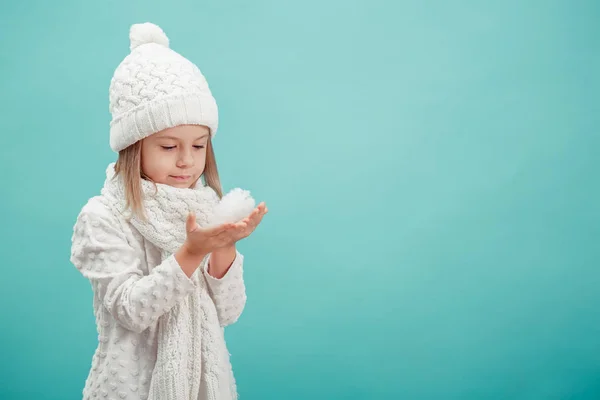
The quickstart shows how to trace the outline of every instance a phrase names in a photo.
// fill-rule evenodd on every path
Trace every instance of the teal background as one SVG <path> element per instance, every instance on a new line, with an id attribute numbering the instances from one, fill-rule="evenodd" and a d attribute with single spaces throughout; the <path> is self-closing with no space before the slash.
<path id="1" fill-rule="evenodd" d="M 128 52 L 128 26 L 150 20 L 165 29 L 172 48 L 200 65 L 220 105 L 221 126 L 215 145 L 224 187 L 245 186 L 271 209 L 258 231 L 238 246 L 246 256 L 247 307 L 240 321 L 226 332 L 242 399 L 600 399 L 600 157 L 600 74 L 600 3 L 596 1 L 299 1 L 3 1 L 0 7 L 0 87 L 2 194 L 0 377 L 0 399 L 79 399 L 97 341 L 92 311 L 90 285 L 69 262 L 72 227 L 81 206 L 101 189 L 106 165 L 115 159 L 108 142 L 108 86 L 114 69 Z"/>

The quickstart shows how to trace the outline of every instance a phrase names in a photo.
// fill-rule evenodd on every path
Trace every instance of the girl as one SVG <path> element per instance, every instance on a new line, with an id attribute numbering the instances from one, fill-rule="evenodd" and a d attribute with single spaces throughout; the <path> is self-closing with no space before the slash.
<path id="1" fill-rule="evenodd" d="M 110 85 L 110 146 L 118 155 L 118 160 L 108 166 L 106 179 L 100 195 L 91 198 L 78 215 L 72 238 L 71 261 L 92 284 L 93 302 L 98 334 L 98 343 L 83 393 L 83 399 L 149 399 L 156 400 L 237 399 L 236 386 L 222 329 L 238 320 L 245 305 L 246 297 L 243 276 L 243 256 L 235 249 L 236 242 L 250 235 L 268 210 L 263 202 L 241 221 L 208 227 L 212 210 L 222 196 L 212 144 L 218 125 L 217 106 L 205 78 L 195 65 L 169 48 L 169 40 L 157 25 L 146 23 L 133 25 L 130 31 L 131 52 L 116 69 Z"/>

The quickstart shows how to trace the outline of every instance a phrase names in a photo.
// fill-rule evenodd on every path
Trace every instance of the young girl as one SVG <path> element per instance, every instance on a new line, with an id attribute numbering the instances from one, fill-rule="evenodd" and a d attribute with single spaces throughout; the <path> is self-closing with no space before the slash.
<path id="1" fill-rule="evenodd" d="M 246 297 L 243 276 L 243 256 L 236 250 L 235 243 L 252 233 L 268 210 L 263 202 L 239 222 L 209 226 L 212 211 L 222 195 L 212 144 L 218 125 L 217 106 L 205 78 L 195 65 L 169 48 L 169 40 L 157 25 L 146 23 L 133 25 L 130 31 L 131 52 L 116 69 L 110 85 L 110 109 L 112 116 L 110 135 L 111 148 L 118 153 L 118 160 L 108 166 L 106 179 L 100 195 L 90 199 L 78 215 L 72 238 L 71 261 L 91 283 L 99 342 L 83 392 L 83 399 L 222 400 L 237 399 L 236 386 L 222 329 L 238 320 L 245 305 Z"/>

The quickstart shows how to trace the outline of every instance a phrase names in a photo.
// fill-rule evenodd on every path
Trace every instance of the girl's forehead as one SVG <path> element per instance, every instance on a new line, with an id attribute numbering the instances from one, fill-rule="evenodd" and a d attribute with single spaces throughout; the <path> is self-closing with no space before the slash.
<path id="1" fill-rule="evenodd" d="M 198 125 L 186 125 L 182 126 L 179 126 L 167 129 L 156 133 L 152 136 L 156 138 L 161 138 L 179 140 L 196 140 L 208 137 L 209 135 L 209 131 L 207 127 Z"/>

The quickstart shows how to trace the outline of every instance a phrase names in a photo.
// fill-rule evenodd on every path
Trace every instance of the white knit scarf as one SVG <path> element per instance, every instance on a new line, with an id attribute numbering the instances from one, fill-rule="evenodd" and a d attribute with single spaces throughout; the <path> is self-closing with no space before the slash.
<path id="1" fill-rule="evenodd" d="M 202 340 L 212 341 L 203 335 L 209 334 L 211 330 L 201 328 L 202 312 L 207 312 L 198 294 L 192 293 L 160 317 L 158 321 L 158 347 L 157 360 L 152 374 L 148 400 L 198 400 L 202 374 L 219 370 L 209 366 L 210 371 L 201 371 L 201 348 Z M 125 215 L 133 226 L 149 241 L 160 249 L 163 260 L 178 250 L 186 238 L 185 222 L 189 211 L 194 211 L 199 225 L 204 226 L 209 223 L 212 211 L 219 200 L 215 191 L 198 180 L 195 188 L 189 189 L 176 188 L 163 184 L 157 184 L 141 179 L 143 195 L 143 205 L 147 218 L 146 222 L 126 210 L 124 185 L 120 176 L 114 179 L 114 162 L 108 166 L 102 194 L 111 198 L 117 211 Z M 211 396 L 217 399 L 237 397 L 231 387 L 224 388 L 212 387 L 207 389 Z M 213 382 L 218 387 L 225 377 L 215 377 L 207 383 Z M 192 276 L 196 283 L 205 286 L 205 279 Z M 225 396 L 217 394 L 222 390 L 230 392 Z"/>

